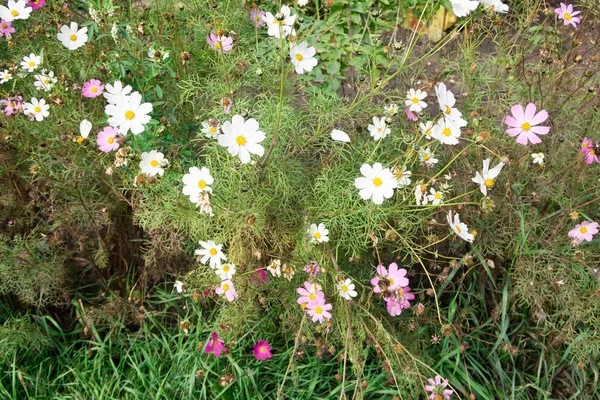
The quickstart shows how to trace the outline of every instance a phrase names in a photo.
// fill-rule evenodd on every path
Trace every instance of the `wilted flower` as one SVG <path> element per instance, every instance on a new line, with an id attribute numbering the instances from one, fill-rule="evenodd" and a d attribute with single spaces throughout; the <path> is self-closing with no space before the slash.
<path id="1" fill-rule="evenodd" d="M 317 262 L 313 260 L 314 261 L 312 261 L 304 267 L 304 271 L 314 278 L 315 277 L 320 273 L 320 268 Z"/>
<path id="2" fill-rule="evenodd" d="M 220 100 L 220 104 L 223 106 L 223 110 L 225 114 L 230 114 L 231 111 L 233 106 L 234 106 L 234 103 L 232 99 L 227 97 L 225 97 Z"/>
<path id="3" fill-rule="evenodd" d="M 274 276 L 279 277 L 281 276 L 281 260 L 277 259 L 275 259 L 271 261 L 271 263 L 267 266 L 267 270 Z"/>
<path id="4" fill-rule="evenodd" d="M 473 242 L 475 236 L 469 232 L 467 225 L 461 222 L 458 213 L 454 214 L 454 217 L 451 209 L 447 216 L 447 220 L 449 225 L 454 232 L 460 237 L 464 240 L 468 242 Z"/>

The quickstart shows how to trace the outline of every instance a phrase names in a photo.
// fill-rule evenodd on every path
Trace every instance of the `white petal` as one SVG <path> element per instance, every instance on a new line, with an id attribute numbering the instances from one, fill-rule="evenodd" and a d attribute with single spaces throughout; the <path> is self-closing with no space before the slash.
<path id="1" fill-rule="evenodd" d="M 334 129 L 331 134 L 331 138 L 334 140 L 343 142 L 350 143 L 351 141 L 349 136 L 344 132 L 340 130 Z"/>

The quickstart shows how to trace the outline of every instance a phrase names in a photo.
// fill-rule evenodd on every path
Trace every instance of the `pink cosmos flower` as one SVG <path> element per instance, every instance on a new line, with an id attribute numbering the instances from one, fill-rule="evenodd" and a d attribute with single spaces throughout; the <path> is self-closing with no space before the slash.
<path id="1" fill-rule="evenodd" d="M 258 286 L 268 281 L 268 276 L 267 272 L 263 269 L 260 269 L 253 272 L 252 273 L 250 277 L 250 281 Z"/>
<path id="2" fill-rule="evenodd" d="M 252 8 L 249 13 L 249 16 L 251 21 L 257 29 L 265 25 L 263 18 L 266 14 L 265 11 L 263 11 L 257 8 Z"/>
<path id="3" fill-rule="evenodd" d="M 573 243 L 579 244 L 585 241 L 592 241 L 594 236 L 598 233 L 598 222 L 593 222 L 585 221 L 580 224 L 577 224 L 573 229 L 568 232 L 568 236 L 573 239 Z"/>
<path id="4" fill-rule="evenodd" d="M 411 111 L 410 109 L 410 105 L 406 107 L 406 113 L 407 119 L 414 122 L 419 120 L 419 117 L 417 113 Z"/>
<path id="5" fill-rule="evenodd" d="M 600 163 L 600 157 L 598 157 L 597 151 L 595 143 L 590 138 L 584 137 L 582 141 L 580 151 L 584 154 L 586 163 L 591 165 L 595 161 Z"/>
<path id="6" fill-rule="evenodd" d="M 220 102 L 224 109 L 224 113 L 226 114 L 230 114 L 231 112 L 231 110 L 234 105 L 234 103 L 232 99 L 227 97 L 220 99 Z"/>
<path id="7" fill-rule="evenodd" d="M 389 271 L 382 265 L 377 266 L 377 273 L 378 275 L 371 279 L 371 282 L 374 286 L 374 293 L 381 293 L 384 285 L 383 279 L 385 279 L 385 290 L 390 294 L 399 288 L 403 288 L 408 286 L 409 280 L 405 277 L 408 272 L 404 269 L 399 269 L 396 263 L 389 264 Z M 380 285 L 380 280 L 382 281 Z"/>
<path id="8" fill-rule="evenodd" d="M 233 283 L 231 280 L 226 280 L 222 281 L 220 286 L 215 290 L 215 293 L 220 294 L 220 295 L 225 294 L 226 298 L 229 302 L 233 302 L 238 296 Z"/>
<path id="9" fill-rule="evenodd" d="M 304 271 L 308 273 L 311 277 L 316 278 L 317 276 L 320 272 L 320 268 L 317 262 L 313 260 L 308 264 L 304 267 Z"/>
<path id="10" fill-rule="evenodd" d="M 212 332 L 212 337 L 208 342 L 204 350 L 205 353 L 211 353 L 211 352 L 218 358 L 221 354 L 221 352 L 226 352 L 227 350 L 223 344 L 224 342 L 223 340 L 219 338 L 218 334 L 216 332 Z"/>
<path id="11" fill-rule="evenodd" d="M 46 0 L 30 0 L 28 4 L 28 6 L 32 8 L 33 10 L 37 10 L 44 6 L 46 4 Z"/>
<path id="12" fill-rule="evenodd" d="M 90 81 L 84 83 L 83 89 L 82 92 L 83 96 L 89 98 L 94 98 L 100 96 L 104 90 L 104 85 L 99 80 L 95 79 L 91 79 Z"/>
<path id="13" fill-rule="evenodd" d="M 297 293 L 301 296 L 297 299 L 297 303 L 301 305 L 305 309 L 309 304 L 314 302 L 320 298 L 324 298 L 324 294 L 323 294 L 321 286 L 317 283 L 304 282 L 304 288 L 297 288 Z"/>
<path id="14" fill-rule="evenodd" d="M 550 131 L 550 127 L 544 126 L 536 126 L 548 119 L 548 113 L 544 110 L 542 110 L 536 114 L 536 107 L 533 103 L 529 103 L 524 110 L 522 105 L 514 105 L 511 109 L 513 116 L 507 115 L 505 123 L 511 127 L 505 131 L 512 137 L 519 135 L 516 140 L 518 144 L 527 145 L 529 141 L 533 144 L 541 143 L 543 141 L 536 135 L 545 135 Z"/>
<path id="15" fill-rule="evenodd" d="M 580 22 L 580 18 L 574 16 L 580 14 L 580 11 L 573 11 L 573 5 L 569 4 L 567 5 L 561 2 L 560 7 L 555 9 L 555 12 L 558 16 L 558 18 L 564 20 L 564 26 L 569 25 L 573 25 L 571 26 L 576 27 Z"/>
<path id="16" fill-rule="evenodd" d="M 7 38 L 11 38 L 12 33 L 16 32 L 16 28 L 12 27 L 12 22 L 8 21 L 2 19 L 1 21 L 0 19 L 0 37 L 2 36 L 6 36 Z"/>
<path id="17" fill-rule="evenodd" d="M 428 378 L 429 385 L 425 385 L 424 388 L 426 391 L 431 392 L 428 398 L 432 400 L 439 400 L 444 399 L 449 400 L 451 395 L 454 393 L 453 390 L 447 389 L 446 388 L 448 385 L 448 380 L 443 380 L 439 375 L 434 378 Z"/>
<path id="18" fill-rule="evenodd" d="M 105 127 L 102 131 L 98 133 L 97 142 L 100 151 L 109 152 L 118 149 L 120 145 L 116 137 L 118 133 L 118 128 L 114 127 Z"/>
<path id="19" fill-rule="evenodd" d="M 257 344 L 253 346 L 253 353 L 257 360 L 261 360 L 264 361 L 267 359 L 272 357 L 272 355 L 270 351 L 272 348 L 267 341 L 258 340 Z"/>
<path id="20" fill-rule="evenodd" d="M 5 100 L 0 100 L 0 104 L 4 104 L 4 108 L 2 111 L 6 116 L 10 116 L 14 114 L 17 114 L 23 110 L 22 101 L 22 96 L 17 96 L 15 97 L 10 97 Z"/>
<path id="21" fill-rule="evenodd" d="M 314 301 L 307 304 L 307 310 L 308 314 L 312 317 L 312 321 L 315 322 L 323 323 L 324 319 L 331 319 L 331 313 L 327 312 L 332 309 L 332 304 L 326 304 L 326 301 L 324 295 L 319 297 Z"/>
<path id="22" fill-rule="evenodd" d="M 212 49 L 216 50 L 220 53 L 225 54 L 232 50 L 233 46 L 233 38 L 225 36 L 217 36 L 216 32 L 212 31 L 207 37 L 207 42 Z"/>

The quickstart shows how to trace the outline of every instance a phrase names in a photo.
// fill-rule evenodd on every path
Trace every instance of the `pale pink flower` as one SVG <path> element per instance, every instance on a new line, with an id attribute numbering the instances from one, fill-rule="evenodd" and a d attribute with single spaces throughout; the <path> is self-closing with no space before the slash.
<path id="1" fill-rule="evenodd" d="M 84 83 L 84 85 L 82 91 L 83 96 L 89 98 L 94 98 L 100 96 L 104 90 L 104 86 L 101 81 L 100 81 L 96 79 L 92 79 L 89 81 Z"/>
<path id="2" fill-rule="evenodd" d="M 238 296 L 233 283 L 231 280 L 224 280 L 226 281 L 222 281 L 220 286 L 215 290 L 216 293 L 221 295 L 225 294 L 226 298 L 229 302 L 233 302 Z"/>
<path id="3" fill-rule="evenodd" d="M 582 141 L 580 151 L 584 154 L 585 160 L 587 164 L 591 164 L 595 161 L 600 163 L 600 158 L 597 152 L 597 147 L 593 140 L 586 137 L 584 137 Z"/>
<path id="4" fill-rule="evenodd" d="M 11 38 L 12 33 L 16 32 L 16 28 L 12 27 L 12 23 L 11 21 L 7 21 L 2 19 L 1 21 L 0 19 L 0 37 L 5 36 L 8 38 Z"/>
<path id="5" fill-rule="evenodd" d="M 324 294 L 321 290 L 321 286 L 317 283 L 304 282 L 304 287 L 297 288 L 297 293 L 301 296 L 297 299 L 297 303 L 301 305 L 305 309 L 309 303 L 313 303 L 315 301 L 319 298 L 324 298 Z"/>
<path id="6" fill-rule="evenodd" d="M 0 100 L 0 104 L 4 105 L 4 108 L 2 110 L 6 116 L 10 116 L 18 113 L 23 111 L 22 96 L 15 96 L 17 97 L 12 97 L 5 100 Z"/>
<path id="7" fill-rule="evenodd" d="M 389 271 L 382 265 L 378 265 L 377 270 L 378 275 L 372 278 L 371 282 L 374 286 L 374 292 L 379 293 L 383 292 L 382 287 L 391 295 L 396 289 L 403 287 L 407 287 L 410 281 L 405 277 L 407 272 L 404 268 L 399 269 L 396 263 L 389 264 Z"/>
<path id="8" fill-rule="evenodd" d="M 569 25 L 573 25 L 571 26 L 576 27 L 580 22 L 580 18 L 574 16 L 580 14 L 580 11 L 574 11 L 572 3 L 567 5 L 561 2 L 560 7 L 555 9 L 555 12 L 558 16 L 558 18 L 563 20 L 564 26 Z"/>
<path id="9" fill-rule="evenodd" d="M 314 302 L 308 303 L 307 308 L 307 313 L 312 317 L 312 321 L 315 322 L 323 323 L 325 319 L 331 319 L 331 313 L 327 312 L 332 309 L 332 304 L 326 304 L 325 296 L 322 296 L 317 298 Z"/>
<path id="10" fill-rule="evenodd" d="M 544 110 L 542 110 L 536 114 L 536 107 L 533 103 L 529 103 L 524 110 L 522 105 L 519 104 L 512 106 L 511 111 L 514 116 L 507 115 L 505 122 L 511 127 L 505 131 L 512 137 L 519 135 L 516 140 L 518 144 L 526 145 L 530 142 L 535 145 L 543 141 L 536 135 L 545 135 L 550 131 L 550 127 L 544 126 L 537 126 L 548 118 L 548 113 Z"/>
<path id="11" fill-rule="evenodd" d="M 598 233 L 598 222 L 593 222 L 585 221 L 580 224 L 578 224 L 572 229 L 568 232 L 568 236 L 573 239 L 573 242 L 579 244 L 585 241 L 592 241 L 594 236 Z"/>
<path id="12" fill-rule="evenodd" d="M 265 25 L 263 18 L 266 14 L 265 11 L 263 11 L 257 8 L 252 8 L 249 13 L 249 16 L 251 21 L 256 28 L 259 28 Z"/>
<path id="13" fill-rule="evenodd" d="M 221 106 L 222 105 L 223 106 L 223 110 L 225 114 L 230 114 L 233 106 L 234 106 L 234 103 L 232 99 L 227 97 L 220 99 Z"/>
<path id="14" fill-rule="evenodd" d="M 448 385 L 448 380 L 443 380 L 439 375 L 434 378 L 428 378 L 429 385 L 425 385 L 424 388 L 426 391 L 431 392 L 428 398 L 432 400 L 440 400 L 442 399 L 449 400 L 451 395 L 454 393 L 453 390 L 447 389 L 446 388 Z"/>
<path id="15" fill-rule="evenodd" d="M 232 50 L 233 46 L 233 38 L 225 36 L 218 36 L 214 30 L 207 37 L 207 42 L 212 49 L 216 50 L 220 53 L 225 54 Z"/>
<path id="16" fill-rule="evenodd" d="M 116 137 L 118 133 L 118 128 L 114 127 L 105 127 L 102 131 L 98 133 L 97 142 L 100 151 L 107 152 L 113 151 L 118 149 L 120 145 Z"/>
<path id="17" fill-rule="evenodd" d="M 407 119 L 411 121 L 415 122 L 419 120 L 419 117 L 417 113 L 410 110 L 411 106 L 409 105 L 410 106 L 406 106 L 406 111 L 405 109 Z"/>

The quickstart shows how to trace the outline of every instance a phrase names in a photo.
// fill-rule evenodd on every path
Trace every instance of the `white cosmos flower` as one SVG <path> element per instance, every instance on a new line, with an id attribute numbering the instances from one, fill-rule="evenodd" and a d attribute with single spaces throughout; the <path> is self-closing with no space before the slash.
<path id="1" fill-rule="evenodd" d="M 424 149 L 423 148 L 419 149 L 419 158 L 422 163 L 426 165 L 433 165 L 437 164 L 439 160 L 435 157 L 433 153 L 429 147 L 428 147 Z"/>
<path id="2" fill-rule="evenodd" d="M 182 179 L 184 185 L 183 190 L 183 195 L 189 196 L 190 201 L 195 204 L 199 201 L 202 194 L 206 192 L 208 193 L 212 193 L 212 189 L 210 186 L 214 181 L 213 177 L 212 177 L 208 168 L 204 167 L 200 169 L 196 167 L 191 167 L 188 174 L 185 174 Z"/>
<path id="3" fill-rule="evenodd" d="M 451 145 L 455 145 L 459 143 L 458 139 L 461 135 L 460 128 L 455 125 L 450 120 L 445 118 L 441 118 L 436 125 L 432 128 L 432 137 L 436 139 L 441 143 Z"/>
<path id="4" fill-rule="evenodd" d="M 12 79 L 12 74 L 7 70 L 3 70 L 5 71 L 0 72 L 0 84 L 6 83 Z"/>
<path id="5" fill-rule="evenodd" d="M 264 147 L 260 144 L 265 138 L 265 133 L 259 130 L 259 123 L 254 119 L 248 119 L 246 122 L 241 115 L 234 115 L 231 121 L 226 121 L 221 128 L 223 134 L 218 137 L 218 142 L 221 146 L 228 147 L 228 152 L 233 156 L 239 156 L 241 163 L 246 164 L 250 162 L 251 158 L 250 154 L 255 154 L 261 157 L 264 153 Z"/>
<path id="6" fill-rule="evenodd" d="M 211 125 L 208 121 L 203 121 L 202 124 L 201 132 L 204 133 L 205 137 L 208 138 L 217 139 L 219 135 L 220 129 L 220 124 L 215 125 Z"/>
<path id="7" fill-rule="evenodd" d="M 22 69 L 26 70 L 28 72 L 32 72 L 38 68 L 40 66 L 41 62 L 41 57 L 36 55 L 32 53 L 28 56 L 24 56 L 23 59 L 20 64 L 21 64 Z"/>
<path id="8" fill-rule="evenodd" d="M 454 94 L 445 87 L 447 86 L 443 83 L 439 83 L 435 90 L 440 110 L 443 114 L 445 118 L 450 120 L 459 128 L 463 127 L 467 125 L 467 121 L 462 118 L 462 113 L 458 109 L 454 108 L 456 102 Z"/>
<path id="9" fill-rule="evenodd" d="M 343 131 L 335 129 L 333 129 L 331 134 L 331 138 L 334 140 L 349 143 L 351 142 L 350 138 L 347 133 Z"/>
<path id="10" fill-rule="evenodd" d="M 276 277 L 280 277 L 281 275 L 281 260 L 277 259 L 274 259 L 268 266 L 267 264 L 267 269 L 272 275 Z"/>
<path id="11" fill-rule="evenodd" d="M 394 190 L 398 185 L 398 181 L 389 168 L 383 168 L 381 163 L 375 163 L 372 167 L 365 163 L 360 169 L 363 176 L 355 179 L 355 187 L 359 189 L 359 195 L 364 200 L 372 199 L 375 204 L 379 205 L 383 203 L 384 199 L 390 198 L 394 195 Z"/>
<path id="12" fill-rule="evenodd" d="M 269 12 L 268 12 L 262 17 L 266 24 L 268 28 L 268 35 L 276 38 L 280 38 L 281 36 L 286 37 L 289 35 L 295 36 L 297 34 L 293 28 L 296 19 L 296 15 L 291 15 L 291 10 L 288 6 L 284 5 L 281 8 L 280 12 L 275 15 L 275 16 Z"/>
<path id="13" fill-rule="evenodd" d="M 148 114 L 152 112 L 153 108 L 152 103 L 142 103 L 142 98 L 141 94 L 134 91 L 131 95 L 123 97 L 115 104 L 108 104 L 105 108 L 105 112 L 110 116 L 108 120 L 109 125 L 119 128 L 119 133 L 125 135 L 130 131 L 135 135 L 143 132 L 145 125 L 149 122 L 151 118 Z"/>
<path id="14" fill-rule="evenodd" d="M 109 104 L 116 104 L 122 101 L 132 91 L 132 87 L 128 85 L 124 86 L 120 81 L 116 81 L 112 84 L 106 84 L 104 89 L 103 95 L 107 100 Z"/>
<path id="15" fill-rule="evenodd" d="M 469 232 L 467 225 L 461 222 L 459 218 L 459 214 L 458 213 L 453 216 L 452 210 L 450 210 L 447 216 L 447 221 L 452 230 L 460 237 L 464 240 L 472 243 L 474 239 L 474 235 Z"/>
<path id="16" fill-rule="evenodd" d="M 543 153 L 532 153 L 531 155 L 533 159 L 533 163 L 536 164 L 543 165 L 545 156 Z"/>
<path id="17" fill-rule="evenodd" d="M 434 125 L 433 121 L 428 121 L 425 123 L 420 122 L 420 127 L 421 131 L 426 138 L 427 140 L 431 140 L 433 138 L 432 135 L 432 129 Z"/>
<path id="18" fill-rule="evenodd" d="M 234 264 L 230 263 L 226 263 L 217 267 L 215 272 L 219 276 L 221 280 L 225 280 L 232 279 L 232 278 L 236 271 L 236 267 Z"/>
<path id="19" fill-rule="evenodd" d="M 312 224 L 308 230 L 308 233 L 310 237 L 310 243 L 314 244 L 321 243 L 329 241 L 328 235 L 329 231 L 322 222 L 318 224 Z"/>
<path id="20" fill-rule="evenodd" d="M 484 196 L 487 196 L 487 189 L 491 189 L 495 183 L 495 179 L 499 174 L 505 163 L 501 162 L 493 168 L 489 169 L 491 159 L 487 157 L 487 159 L 483 161 L 483 169 L 481 175 L 478 170 L 475 176 L 472 181 L 480 185 L 480 190 Z"/>
<path id="21" fill-rule="evenodd" d="M 385 117 L 378 118 L 373 116 L 373 124 L 369 124 L 367 128 L 370 134 L 375 140 L 379 140 L 386 137 L 390 134 L 391 130 L 387 126 L 385 121 Z"/>
<path id="22" fill-rule="evenodd" d="M 509 6 L 505 4 L 500 0 L 480 0 L 480 5 L 484 7 L 486 9 L 494 11 L 500 13 L 507 13 L 509 9 Z"/>
<path id="23" fill-rule="evenodd" d="M 396 174 L 397 178 L 397 186 L 398 188 L 402 188 L 409 185 L 411 182 L 410 176 L 411 178 L 412 174 L 412 173 L 409 169 L 408 171 L 406 166 L 404 166 L 402 172 L 398 174 Z"/>
<path id="24" fill-rule="evenodd" d="M 155 175 L 163 176 L 164 172 L 163 167 L 167 164 L 167 160 L 165 159 L 164 154 L 155 150 L 151 150 L 150 152 L 143 152 L 141 156 L 141 160 L 140 165 L 141 172 L 149 176 L 157 176 Z"/>
<path id="25" fill-rule="evenodd" d="M 430 193 L 427 197 L 428 201 L 432 203 L 433 205 L 437 205 L 441 203 L 443 200 L 443 194 L 441 191 L 437 191 L 433 188 L 430 188 Z"/>
<path id="26" fill-rule="evenodd" d="M 80 122 L 80 136 L 85 139 L 87 139 L 92 128 L 92 123 L 86 119 L 85 119 Z"/>
<path id="27" fill-rule="evenodd" d="M 336 283 L 336 291 L 337 289 L 339 295 L 346 300 L 350 300 L 355 297 L 357 296 L 357 292 L 355 290 L 355 284 L 353 284 L 351 280 L 347 278 L 343 281 Z"/>
<path id="28" fill-rule="evenodd" d="M 41 121 L 45 118 L 49 116 L 49 106 L 44 99 L 40 99 L 32 98 L 30 103 L 23 103 L 23 110 L 24 114 L 28 115 L 32 115 L 36 121 Z"/>
<path id="29" fill-rule="evenodd" d="M 34 82 L 34 86 L 39 90 L 49 91 L 57 81 L 57 79 L 52 71 L 48 72 L 44 69 L 41 74 L 35 74 L 36 81 Z"/>
<path id="30" fill-rule="evenodd" d="M 390 116 L 394 116 L 398 111 L 398 106 L 395 104 L 390 104 L 384 108 L 385 113 L 389 115 Z"/>
<path id="31" fill-rule="evenodd" d="M 214 241 L 210 240 L 205 242 L 200 240 L 199 243 L 203 248 L 195 250 L 195 254 L 201 257 L 200 261 L 203 265 L 209 262 L 209 267 L 215 269 L 221 266 L 221 260 L 226 261 L 227 259 L 225 254 L 223 253 L 222 248 L 223 244 L 216 244 Z"/>
<path id="32" fill-rule="evenodd" d="M 21 19 L 23 20 L 28 19 L 33 9 L 28 6 L 28 1 L 24 0 L 9 0 L 7 6 L 0 5 L 0 20 L 4 20 L 8 22 L 11 22 L 15 20 Z"/>
<path id="33" fill-rule="evenodd" d="M 427 93 L 418 89 L 416 90 L 411 88 L 407 93 L 405 102 L 405 106 L 410 107 L 410 112 L 421 112 L 428 105 L 422 100 L 427 97 Z"/>
<path id="34" fill-rule="evenodd" d="M 479 4 L 479 0 L 449 0 L 452 6 L 453 13 L 458 17 L 463 17 L 469 14 L 469 13 L 477 8 Z"/>
<path id="35" fill-rule="evenodd" d="M 297 3 L 299 7 L 303 7 L 307 5 L 308 4 L 308 0 L 298 0 Z"/>
<path id="36" fill-rule="evenodd" d="M 70 26 L 64 25 L 60 28 L 60 32 L 57 34 L 57 38 L 61 41 L 64 46 L 73 51 L 85 45 L 88 39 L 87 33 L 89 28 L 85 27 L 78 29 L 78 24 L 75 22 L 71 22 Z"/>
<path id="37" fill-rule="evenodd" d="M 303 42 L 298 45 L 292 45 L 290 51 L 290 55 L 291 61 L 295 68 L 296 73 L 300 74 L 304 74 L 305 72 L 309 72 L 318 64 L 318 60 L 314 57 L 316 53 L 316 49 L 313 47 L 309 47 L 307 42 Z"/>

